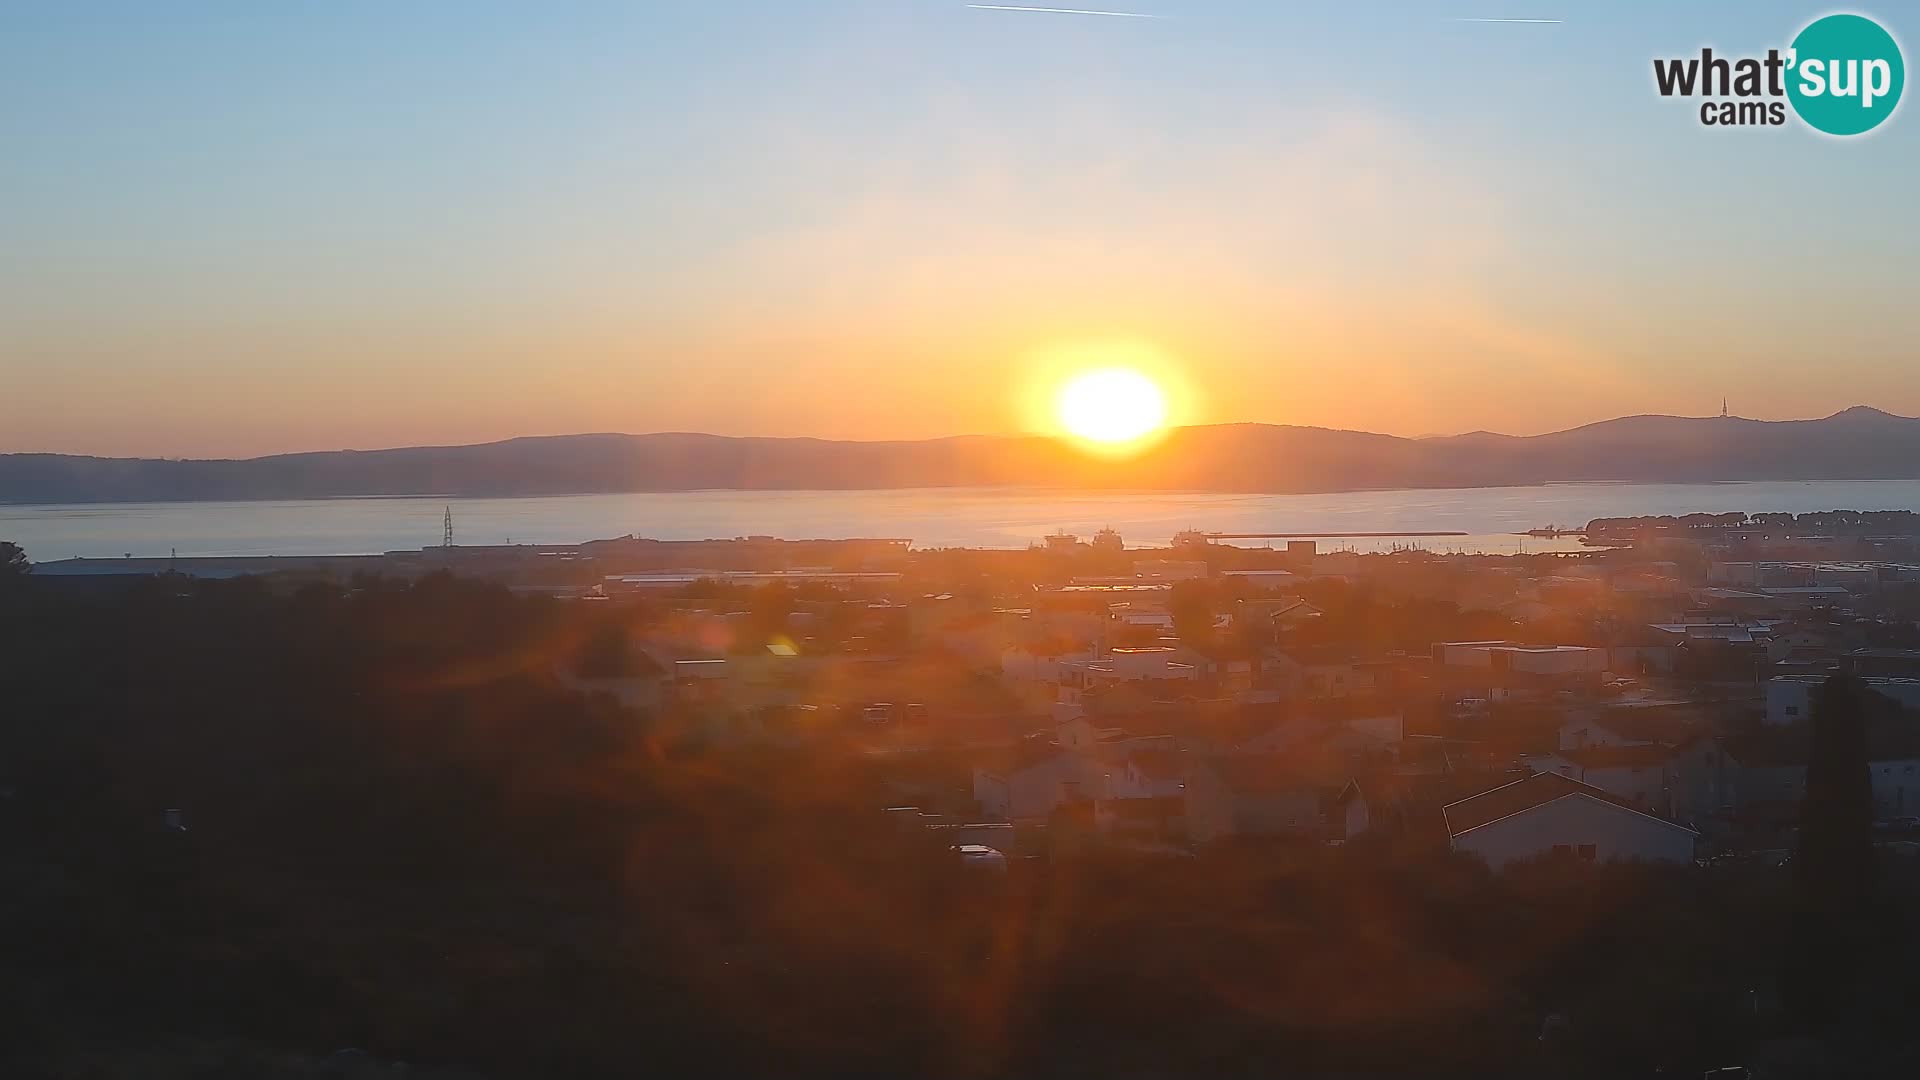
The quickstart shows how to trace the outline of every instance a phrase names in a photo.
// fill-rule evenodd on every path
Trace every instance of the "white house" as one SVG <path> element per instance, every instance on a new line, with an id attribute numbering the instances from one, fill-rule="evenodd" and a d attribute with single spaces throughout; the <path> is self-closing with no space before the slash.
<path id="1" fill-rule="evenodd" d="M 1116 627 L 1141 628 L 1171 634 L 1174 630 L 1174 619 L 1171 613 L 1160 607 L 1144 608 L 1131 604 L 1123 603 L 1110 606 L 1111 618 Z"/>
<path id="2" fill-rule="evenodd" d="M 1198 674 L 1193 664 L 1184 662 L 1176 649 L 1166 646 L 1111 648 L 1100 660 L 1085 666 L 1090 685 L 1099 682 L 1113 682 L 1158 679 L 1193 679 Z"/>
<path id="3" fill-rule="evenodd" d="M 1000 660 L 1002 677 L 1010 681 L 1045 682 L 1060 682 L 1066 665 L 1076 662 L 1090 661 L 1095 657 L 1089 652 L 1070 652 L 1058 653 L 1036 652 L 1024 646 L 1015 646 L 1003 650 Z"/>
<path id="4" fill-rule="evenodd" d="M 1835 635 L 1827 628 L 1816 625 L 1795 625 L 1783 624 L 1775 627 L 1766 645 L 1768 660 L 1775 663 L 1793 656 L 1811 653 L 1834 654 Z"/>
<path id="5" fill-rule="evenodd" d="M 1601 789 L 1642 809 L 1670 812 L 1673 803 L 1672 790 L 1674 785 L 1673 748 L 1656 745 L 1599 745 L 1578 749 L 1567 749 L 1534 758 L 1527 764 L 1536 772 L 1552 772 Z"/>
<path id="6" fill-rule="evenodd" d="M 1775 725 L 1796 723 L 1810 717 L 1814 696 L 1828 676 L 1815 674 L 1777 675 L 1767 683 L 1766 723 Z M 1902 678 L 1867 677 L 1860 680 L 1871 690 L 1909 709 L 1920 709 L 1920 679 Z"/>
<path id="7" fill-rule="evenodd" d="M 1053 731 L 1053 743 L 1063 749 L 1087 753 L 1104 744 L 1109 743 L 1124 734 L 1122 729 L 1096 726 L 1082 713 L 1055 725 Z"/>
<path id="8" fill-rule="evenodd" d="M 1607 791 L 1546 771 L 1444 806 L 1443 812 L 1453 850 L 1477 855 L 1496 869 L 1516 861 L 1553 854 L 1593 861 L 1638 860 L 1675 863 L 1692 861 L 1696 832 L 1690 828 L 1631 806 Z"/>
<path id="9" fill-rule="evenodd" d="M 1382 710 L 1355 710 L 1360 714 L 1341 718 L 1308 714 L 1284 718 L 1268 729 L 1233 746 L 1231 752 L 1240 755 L 1258 755 L 1282 753 L 1310 741 L 1323 741 L 1344 751 L 1364 753 L 1395 750 L 1404 739 L 1404 719 L 1401 713 Z"/>
<path id="10" fill-rule="evenodd" d="M 1337 792 L 1344 781 L 1333 781 L 1313 767 L 1280 755 L 1222 757 L 1190 764 L 1186 774 L 1187 827 L 1192 841 L 1203 843 L 1232 836 L 1269 836 L 1287 834 L 1318 838 L 1326 829 L 1321 805 Z"/>
<path id="11" fill-rule="evenodd" d="M 1747 740 L 1729 740 L 1725 750 L 1725 800 L 1742 813 L 1768 813 L 1791 819 L 1806 792 L 1806 765 L 1799 753 Z M 1874 755 L 1868 765 L 1874 817 L 1881 820 L 1920 816 L 1920 758 L 1895 756 L 1884 753 Z"/>
<path id="12" fill-rule="evenodd" d="M 1657 742 L 1646 731 L 1622 730 L 1631 726 L 1617 721 L 1610 723 L 1608 718 L 1600 715 L 1590 715 L 1572 718 L 1562 723 L 1558 731 L 1558 748 L 1563 751 L 1577 750 L 1596 747 L 1647 746 Z"/>
<path id="13" fill-rule="evenodd" d="M 1358 779 L 1350 779 L 1335 798 L 1327 815 L 1330 838 L 1342 841 L 1352 840 L 1368 831 L 1372 826 L 1373 809 Z"/>
<path id="14" fill-rule="evenodd" d="M 1920 760 L 1912 759 L 1874 760 L 1869 767 L 1872 788 L 1875 817 L 1882 820 L 1894 818 L 1920 816 Z"/>
<path id="15" fill-rule="evenodd" d="M 1160 740 L 1158 745 L 1132 750 L 1116 765 L 1109 767 L 1104 778 L 1104 790 L 1098 793 L 1104 798 L 1115 800 L 1150 798 L 1170 798 L 1183 796 L 1186 789 L 1187 756 L 1183 752 L 1173 748 L 1170 740 Z"/>
<path id="16" fill-rule="evenodd" d="M 1377 665 L 1357 662 L 1353 657 L 1336 651 L 1315 649 L 1270 654 L 1265 666 L 1267 671 L 1294 696 L 1317 700 L 1345 698 L 1371 692 L 1376 686 Z"/>
<path id="17" fill-rule="evenodd" d="M 1050 745 L 1025 747 L 1003 762 L 976 767 L 973 772 L 973 795 L 983 814 L 991 819 L 1013 822 L 1045 821 L 1060 804 L 1074 798 L 1091 798 L 1101 793 L 1105 775 L 1092 760 Z"/>
<path id="18" fill-rule="evenodd" d="M 1602 672 L 1607 669 L 1608 655 L 1606 649 L 1567 645 L 1539 647 L 1523 646 L 1504 641 L 1444 642 L 1434 647 L 1434 658 L 1447 667 L 1481 668 L 1544 676 L 1569 676 Z"/>

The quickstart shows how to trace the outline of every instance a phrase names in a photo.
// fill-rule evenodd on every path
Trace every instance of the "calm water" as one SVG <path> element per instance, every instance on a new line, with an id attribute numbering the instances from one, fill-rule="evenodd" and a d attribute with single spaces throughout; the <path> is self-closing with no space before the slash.
<path id="1" fill-rule="evenodd" d="M 862 536 L 910 537 L 919 546 L 1019 548 L 1061 527 L 1085 536 L 1110 524 L 1131 544 L 1162 544 L 1182 528 L 1227 532 L 1297 532 L 1459 530 L 1472 535 L 1408 541 L 1434 551 L 1513 552 L 1579 548 L 1513 534 L 1542 525 L 1580 526 L 1593 517 L 1693 512 L 1920 509 L 1920 480 L 1677 485 L 1569 484 L 1519 488 L 1377 491 L 1311 495 L 1256 495 L 1148 492 L 1068 492 L 1024 489 L 928 489 L 846 492 L 708 492 L 495 499 L 373 498 L 270 502 L 79 505 L 0 505 L 0 540 L 19 542 L 36 562 L 79 556 L 222 555 L 372 553 L 439 544 L 443 510 L 451 504 L 459 544 L 566 543 L 624 535 L 681 539 L 767 534 L 793 539 Z M 1321 549 L 1385 550 L 1394 540 L 1322 541 Z"/>

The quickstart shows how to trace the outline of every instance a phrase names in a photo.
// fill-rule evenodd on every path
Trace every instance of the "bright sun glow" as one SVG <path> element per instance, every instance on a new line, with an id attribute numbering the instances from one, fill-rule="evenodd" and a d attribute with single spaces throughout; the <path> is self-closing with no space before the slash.
<path id="1" fill-rule="evenodd" d="M 1069 434 L 1093 443 L 1116 444 L 1133 442 L 1159 431 L 1167 422 L 1167 399 L 1159 385 L 1141 372 L 1128 368 L 1104 368 L 1086 372 L 1072 378 L 1060 390 L 1056 407 L 1059 424 Z"/>

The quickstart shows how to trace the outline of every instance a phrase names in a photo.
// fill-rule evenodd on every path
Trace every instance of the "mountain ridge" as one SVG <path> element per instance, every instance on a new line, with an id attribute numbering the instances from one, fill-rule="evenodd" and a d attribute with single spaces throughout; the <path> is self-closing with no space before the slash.
<path id="1" fill-rule="evenodd" d="M 1118 461 L 1086 454 L 1064 441 L 1039 435 L 962 435 L 919 440 L 863 441 L 678 432 L 533 435 L 473 444 L 298 452 L 250 458 L 164 459 L 33 453 L 0 454 L 0 503 L 101 503 L 143 501 L 209 501 L 387 495 L 516 496 L 701 490 L 849 490 L 917 487 L 1010 486 L 1211 490 L 1252 493 L 1303 493 L 1363 489 L 1515 486 L 1555 481 L 1707 482 L 1721 480 L 1920 479 L 1920 420 L 1861 405 L 1818 418 L 1782 421 L 1638 414 L 1527 437 L 1480 431 L 1418 439 L 1317 426 L 1228 423 L 1179 428 L 1136 456 Z"/>

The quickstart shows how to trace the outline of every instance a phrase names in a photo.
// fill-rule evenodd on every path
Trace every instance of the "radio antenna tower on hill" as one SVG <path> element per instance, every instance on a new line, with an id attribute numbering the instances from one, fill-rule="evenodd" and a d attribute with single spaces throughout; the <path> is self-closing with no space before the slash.
<path id="1" fill-rule="evenodd" d="M 453 521 L 450 504 L 446 508 L 443 520 L 443 547 L 451 548 L 454 544 Z"/>

